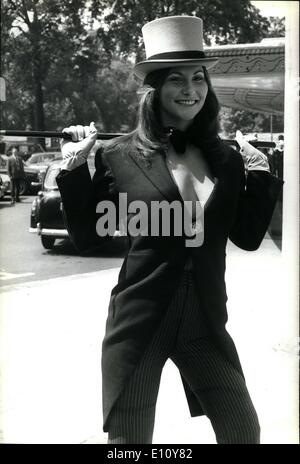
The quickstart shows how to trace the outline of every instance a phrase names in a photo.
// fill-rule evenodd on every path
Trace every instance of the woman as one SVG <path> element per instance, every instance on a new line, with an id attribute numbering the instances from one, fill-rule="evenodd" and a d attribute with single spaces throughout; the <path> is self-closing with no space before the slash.
<path id="1" fill-rule="evenodd" d="M 259 425 L 256 413 L 248 392 L 235 346 L 226 329 L 225 249 L 228 238 L 243 249 L 254 250 L 259 247 L 269 224 L 281 184 L 269 174 L 266 158 L 242 139 L 241 143 L 247 162 L 248 175 L 246 180 L 244 163 L 240 154 L 222 143 L 218 136 L 218 104 L 206 70 L 217 61 L 204 56 L 202 42 L 202 21 L 195 17 L 182 16 L 158 19 L 145 25 L 143 31 L 147 59 L 135 66 L 135 74 L 144 80 L 144 92 L 140 104 L 137 129 L 130 134 L 114 140 L 96 153 L 96 174 L 90 179 L 86 158 L 97 137 L 96 127 L 71 126 L 67 130 L 75 142 L 62 142 L 64 165 L 57 181 L 62 197 L 68 229 L 75 246 L 82 252 L 104 244 L 113 234 L 100 230 L 103 201 L 115 205 L 119 212 L 125 208 L 120 201 L 120 194 L 126 195 L 128 207 L 118 223 L 128 234 L 128 251 L 119 275 L 118 283 L 112 290 L 108 313 L 102 356 L 104 430 L 109 433 L 108 443 L 152 443 L 156 401 L 162 368 L 167 359 L 171 358 L 180 372 L 192 416 L 207 414 L 215 431 L 217 443 L 259 444 Z M 155 226 L 152 235 L 153 216 L 150 211 L 155 202 L 170 205 L 175 202 L 182 206 L 181 227 L 186 215 L 191 226 L 178 234 L 176 221 L 169 220 L 169 234 L 163 234 L 164 222 Z M 143 228 L 137 233 L 136 215 L 148 229 Z M 149 207 L 142 215 L 138 215 L 137 205 Z"/>

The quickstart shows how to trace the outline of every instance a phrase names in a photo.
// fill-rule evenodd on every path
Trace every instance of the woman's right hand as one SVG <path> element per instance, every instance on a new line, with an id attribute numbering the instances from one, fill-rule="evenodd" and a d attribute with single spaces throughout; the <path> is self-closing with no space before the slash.
<path id="1" fill-rule="evenodd" d="M 97 137 L 97 130 L 93 121 L 89 126 L 75 125 L 77 126 L 70 126 L 62 130 L 72 136 L 72 140 L 62 139 L 60 144 L 61 146 L 61 151 L 63 159 L 62 168 L 68 170 L 72 170 L 81 165 L 85 163 L 90 152 L 96 141 Z"/>

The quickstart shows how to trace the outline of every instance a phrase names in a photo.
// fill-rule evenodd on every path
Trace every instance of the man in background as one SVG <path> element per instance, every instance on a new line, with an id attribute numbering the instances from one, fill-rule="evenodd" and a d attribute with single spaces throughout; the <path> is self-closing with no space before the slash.
<path id="1" fill-rule="evenodd" d="M 8 158 L 8 162 L 7 171 L 10 178 L 11 184 L 11 204 L 15 204 L 15 202 L 20 202 L 20 188 L 21 180 L 25 177 L 24 168 L 23 162 L 20 156 L 19 151 L 17 146 L 12 147 L 12 155 Z"/>

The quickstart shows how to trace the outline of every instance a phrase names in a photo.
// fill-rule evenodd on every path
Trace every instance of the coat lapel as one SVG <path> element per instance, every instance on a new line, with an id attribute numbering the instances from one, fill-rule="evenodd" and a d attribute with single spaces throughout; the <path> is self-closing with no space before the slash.
<path id="1" fill-rule="evenodd" d="M 166 164 L 165 158 L 162 154 L 158 153 L 152 158 L 151 165 L 147 166 L 144 161 L 139 159 L 138 157 L 131 153 L 129 153 L 131 158 L 141 170 L 143 173 L 153 185 L 167 200 L 171 202 L 175 200 L 183 201 L 178 188 L 172 177 Z M 211 193 L 204 206 L 204 210 L 206 211 L 212 207 L 222 190 L 223 180 L 220 169 L 213 169 L 214 175 L 214 180 L 215 184 Z"/>
<path id="2" fill-rule="evenodd" d="M 130 156 L 137 165 L 148 179 L 160 192 L 167 200 L 171 202 L 175 200 L 183 201 L 177 186 L 173 180 L 170 174 L 168 169 L 163 155 L 158 153 L 152 158 L 150 166 L 146 166 L 143 160 L 139 159 L 131 153 Z"/>

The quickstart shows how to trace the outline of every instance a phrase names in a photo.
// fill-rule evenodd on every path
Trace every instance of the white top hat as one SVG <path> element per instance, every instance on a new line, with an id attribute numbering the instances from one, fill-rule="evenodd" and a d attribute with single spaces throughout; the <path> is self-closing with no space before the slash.
<path id="1" fill-rule="evenodd" d="M 169 16 L 171 17 L 160 18 L 152 21 L 144 25 L 142 30 L 146 54 L 146 60 L 135 64 L 134 72 L 137 77 L 144 79 L 147 74 L 155 70 L 172 67 L 178 65 L 182 66 L 187 65 L 192 65 L 200 63 L 207 68 L 213 67 L 219 59 L 206 57 L 203 48 L 203 33 L 202 20 L 194 16 Z"/>

